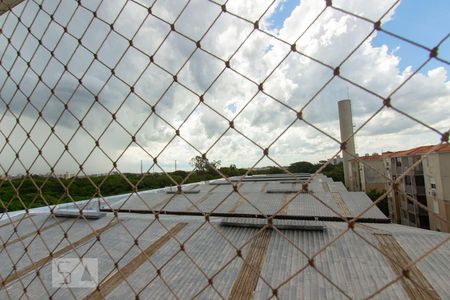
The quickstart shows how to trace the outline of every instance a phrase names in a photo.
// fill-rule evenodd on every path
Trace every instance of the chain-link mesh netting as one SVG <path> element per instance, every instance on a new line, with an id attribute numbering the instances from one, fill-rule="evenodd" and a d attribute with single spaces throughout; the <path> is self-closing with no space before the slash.
<path id="1" fill-rule="evenodd" d="M 405 190 L 400 183 L 426 161 L 428 156 L 448 145 L 448 60 L 444 50 L 449 39 L 446 31 L 434 45 L 422 43 L 406 32 L 388 29 L 400 1 L 300 1 L 294 10 L 290 1 L 180 1 L 30 0 L 26 1 L 2 1 L 0 21 L 1 85 L 0 150 L 2 222 L 1 226 L 1 297 L 14 298 L 247 298 L 444 298 L 450 294 L 448 287 L 449 235 L 395 226 L 376 208 L 391 194 L 400 194 L 448 227 L 450 221 Z M 344 152 L 352 158 L 351 165 L 363 166 L 385 180 L 385 189 L 373 203 L 361 193 L 352 193 L 323 175 Z M 359 149 L 400 149 L 428 143 L 433 144 L 394 178 L 346 148 L 355 136 Z M 54 285 L 52 263 L 57 258 L 81 258 L 66 274 L 71 274 L 85 258 L 97 258 L 97 285 L 86 288 Z M 339 136 L 338 100 L 351 97 L 357 127 L 343 142 Z M 327 159 L 310 174 L 299 174 L 286 166 L 294 161 Z M 412 66 L 402 66 L 395 51 L 382 44 L 392 40 L 413 53 Z M 260 177 L 249 175 L 276 170 L 283 174 Z M 147 189 L 172 186 L 151 192 Z"/>

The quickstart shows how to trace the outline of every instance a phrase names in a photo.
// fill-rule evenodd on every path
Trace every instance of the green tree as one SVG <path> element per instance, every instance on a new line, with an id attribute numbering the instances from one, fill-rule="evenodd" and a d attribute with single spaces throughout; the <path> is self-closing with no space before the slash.
<path id="1" fill-rule="evenodd" d="M 196 172 L 203 173 L 215 174 L 216 173 L 215 169 L 219 169 L 221 162 L 220 160 L 214 161 L 210 161 L 207 159 L 200 156 L 195 156 L 195 157 L 191 159 L 191 165 L 194 166 Z"/>
<path id="2" fill-rule="evenodd" d="M 221 167 L 219 170 L 221 173 L 229 177 L 243 175 L 246 173 L 246 169 L 243 169 L 237 168 L 235 164 L 232 164 L 228 167 Z"/>
<path id="3" fill-rule="evenodd" d="M 345 180 L 344 177 L 343 163 L 341 161 L 341 163 L 334 165 L 329 165 L 323 170 L 323 174 L 331 178 L 335 181 L 344 183 Z"/>
<path id="4" fill-rule="evenodd" d="M 383 198 L 383 199 L 378 202 L 377 201 L 377 206 L 386 216 L 390 216 L 389 215 L 388 203 L 386 197 Z M 375 189 L 372 189 L 367 192 L 366 193 L 372 201 L 375 201 L 376 200 L 386 192 L 385 190 L 380 191 Z"/>
<path id="5" fill-rule="evenodd" d="M 301 162 L 296 162 L 291 164 L 288 168 L 289 171 L 295 173 L 314 173 L 317 169 L 317 167 L 313 164 L 309 162 L 303 161 L 299 161 Z"/>

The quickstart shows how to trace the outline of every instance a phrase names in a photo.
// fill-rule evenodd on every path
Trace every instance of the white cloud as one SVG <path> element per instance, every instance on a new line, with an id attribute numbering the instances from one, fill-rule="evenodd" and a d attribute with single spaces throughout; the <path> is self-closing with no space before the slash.
<path id="1" fill-rule="evenodd" d="M 0 75 L 7 78 L 6 69 L 13 80 L 7 80 L 0 91 L 1 132 L 9 138 L 12 149 L 1 140 L 1 167 L 9 173 L 23 173 L 24 169 L 14 157 L 19 150 L 24 166 L 37 173 L 46 173 L 51 169 L 42 157 L 34 162 L 39 147 L 43 149 L 43 157 L 60 173 L 78 171 L 78 164 L 87 159 L 84 170 L 88 173 L 109 172 L 113 166 L 111 160 L 119 159 L 118 166 L 121 171 L 138 171 L 141 159 L 147 167 L 156 155 L 162 167 L 172 171 L 175 159 L 181 168 L 189 168 L 190 157 L 208 151 L 209 158 L 222 161 L 223 165 L 252 166 L 262 157 L 262 148 L 270 147 L 270 156 L 282 165 L 301 160 L 316 161 L 331 157 L 339 150 L 339 144 L 298 119 L 288 130 L 288 125 L 296 119 L 296 111 L 302 109 L 304 119 L 335 139 L 339 139 L 336 102 L 349 96 L 352 100 L 355 126 L 359 127 L 383 104 L 381 99 L 342 79 L 335 78 L 324 88 L 325 83 L 334 76 L 331 69 L 297 53 L 290 53 L 290 44 L 295 43 L 296 49 L 334 68 L 345 60 L 340 69 L 343 77 L 382 97 L 387 97 L 413 72 L 412 68 L 400 69 L 397 51 L 390 51 L 386 45 L 375 47 L 372 43 L 375 33 L 366 39 L 373 28 L 372 24 L 328 7 L 305 34 L 306 29 L 325 7 L 324 1 L 302 0 L 279 29 L 270 29 L 270 16 L 283 1 L 278 1 L 269 7 L 271 1 L 229 1 L 226 9 L 253 22 L 261 17 L 260 27 L 269 34 L 253 29 L 253 25 L 226 13 L 219 15 L 221 7 L 201 0 L 190 2 L 178 20 L 186 1 L 158 1 L 152 8 L 153 16 L 147 14 L 148 2 L 103 1 L 96 15 L 106 22 L 95 19 L 90 23 L 93 15 L 83 8 L 68 8 L 65 12 L 76 12 L 67 30 L 81 40 L 83 48 L 56 23 L 66 20 L 60 8 L 55 14 L 55 21 L 45 35 L 41 28 L 51 20 L 44 12 L 40 12 L 32 29 L 37 38 L 25 37 L 26 31 L 15 33 L 10 40 L 16 48 L 25 40 L 20 59 L 15 62 L 16 54 L 4 37 L 0 37 L 0 49 L 4 54 Z M 439 66 L 425 74 L 417 74 L 390 98 L 395 107 L 442 131 L 448 130 L 450 83 L 445 69 Z M 362 153 L 400 149 L 426 143 L 437 143 L 440 138 L 436 134 L 396 112 L 385 108 L 356 136 L 357 148 Z M 377 21 L 393 5 L 393 1 L 333 1 L 333 5 Z M 37 7 L 30 4 L 26 8 L 22 19 L 25 24 L 38 13 Z M 3 24 L 3 34 L 9 37 L 17 20 L 12 17 Z M 26 141 L 26 132 L 16 128 L 16 116 L 38 148 Z M 382 18 L 384 23 L 395 17 L 394 9 Z M 170 24 L 176 21 L 175 28 L 188 38 L 170 30 Z M 175 136 L 180 125 L 180 133 L 192 146 Z M 200 44 L 203 50 L 195 48 L 195 42 L 205 34 Z M 266 96 L 258 91 L 258 84 L 263 82 Z M 230 68 L 223 70 L 225 63 L 233 55 Z M 16 82 L 22 81 L 19 86 L 26 96 L 17 93 Z M 117 18 L 113 26 L 119 33 L 111 32 L 109 25 Z M 95 140 L 99 140 L 102 151 L 95 149 Z M 203 94 L 204 102 L 193 112 Z M 227 128 L 232 120 L 237 131 Z M 73 158 L 63 150 L 66 143 Z M 54 51 L 55 58 L 51 58 L 47 48 Z M 35 72 L 26 69 L 27 60 Z M 45 120 L 37 117 L 40 109 Z M 43 5 L 51 13 L 55 8 Z M 91 24 L 83 36 L 85 24 Z M 177 75 L 178 83 L 173 83 L 173 75 Z M 27 103 L 27 95 L 36 109 Z M 127 41 L 133 37 L 133 48 Z M 51 126 L 55 126 L 55 134 L 51 134 Z M 65 64 L 73 76 L 64 70 Z M 157 114 L 151 114 L 154 104 Z M 79 129 L 79 121 L 83 122 L 83 129 Z M 261 164 L 271 164 L 266 158 Z M 269 36 L 274 35 L 288 44 Z M 82 77 L 82 88 L 77 80 Z M 43 46 L 36 45 L 41 38 Z M 137 143 L 131 143 L 134 134 Z M 352 52 L 365 39 L 360 48 Z M 64 109 L 66 103 L 71 113 Z"/>

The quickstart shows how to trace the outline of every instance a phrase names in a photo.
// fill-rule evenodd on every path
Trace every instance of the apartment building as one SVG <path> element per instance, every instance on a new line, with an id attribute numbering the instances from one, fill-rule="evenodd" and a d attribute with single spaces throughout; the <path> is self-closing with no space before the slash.
<path id="1" fill-rule="evenodd" d="M 435 152 L 427 156 L 423 162 L 424 178 L 427 202 L 429 208 L 433 212 L 429 214 L 430 218 L 430 229 L 438 231 L 450 232 L 450 223 L 449 225 L 450 217 L 450 146 L 446 144 L 446 147 L 442 147 Z"/>
<path id="2" fill-rule="evenodd" d="M 385 165 L 384 158 L 383 154 L 375 153 L 371 155 L 367 154 L 359 158 L 359 159 L 364 161 L 359 163 L 359 170 L 360 174 L 361 190 L 365 192 L 372 190 L 376 190 L 380 191 L 385 190 L 386 181 L 388 177 L 385 171 Z"/>
<path id="3" fill-rule="evenodd" d="M 420 162 L 415 165 L 421 159 L 422 155 L 428 152 L 432 146 L 424 146 L 403 151 L 393 152 L 386 155 L 385 160 L 390 159 L 389 171 L 390 177 L 393 181 L 400 177 L 406 172 L 405 176 L 401 178 L 397 190 L 391 192 L 388 196 L 389 207 L 395 221 L 401 224 L 422 228 L 430 229 L 427 203 L 424 180 L 423 164 Z M 390 182 L 386 182 L 386 188 L 389 188 Z"/>
<path id="4" fill-rule="evenodd" d="M 406 225 L 428 229 L 450 232 L 450 187 L 450 146 L 445 144 L 439 146 L 420 162 L 421 158 L 432 150 L 433 146 L 424 146 L 396 152 L 386 152 L 379 154 L 368 155 L 361 157 L 359 164 L 362 190 L 367 192 L 373 189 L 380 191 L 389 189 L 392 181 L 401 178 L 397 189 L 387 195 L 389 211 L 389 216 L 393 222 Z M 406 175 L 402 176 L 406 171 Z"/>

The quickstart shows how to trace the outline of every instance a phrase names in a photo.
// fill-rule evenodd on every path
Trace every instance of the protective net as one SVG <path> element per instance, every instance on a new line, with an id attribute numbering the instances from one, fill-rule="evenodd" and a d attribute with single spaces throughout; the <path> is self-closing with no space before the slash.
<path id="1" fill-rule="evenodd" d="M 389 25 L 401 1 L 237 1 L 44 0 L 8 1 L 0 3 L 0 135 L 0 201 L 3 211 L 0 224 L 1 298 L 234 298 L 397 298 L 444 299 L 449 297 L 450 235 L 391 224 L 389 217 L 377 209 L 391 197 L 401 195 L 417 214 L 410 223 L 417 223 L 421 216 L 432 215 L 443 227 L 450 225 L 445 217 L 402 184 L 421 172 L 430 155 L 448 150 L 449 121 L 448 24 L 435 24 L 433 36 L 440 35 L 432 44 L 417 40 L 415 34 Z M 371 201 L 363 192 L 349 192 L 343 184 L 332 180 L 335 163 L 345 153 L 353 181 L 345 183 L 351 191 L 359 190 L 360 169 L 383 179 L 383 191 Z M 348 147 L 355 142 L 362 151 L 397 150 L 427 144 L 407 163 L 386 154 L 379 161 L 397 167 L 394 178 Z M 350 134 L 342 139 L 339 132 L 338 101 L 351 98 L 355 125 Z M 315 169 L 297 172 L 293 162 L 321 160 Z M 385 44 L 398 45 L 413 57 L 403 65 L 395 51 Z"/>

